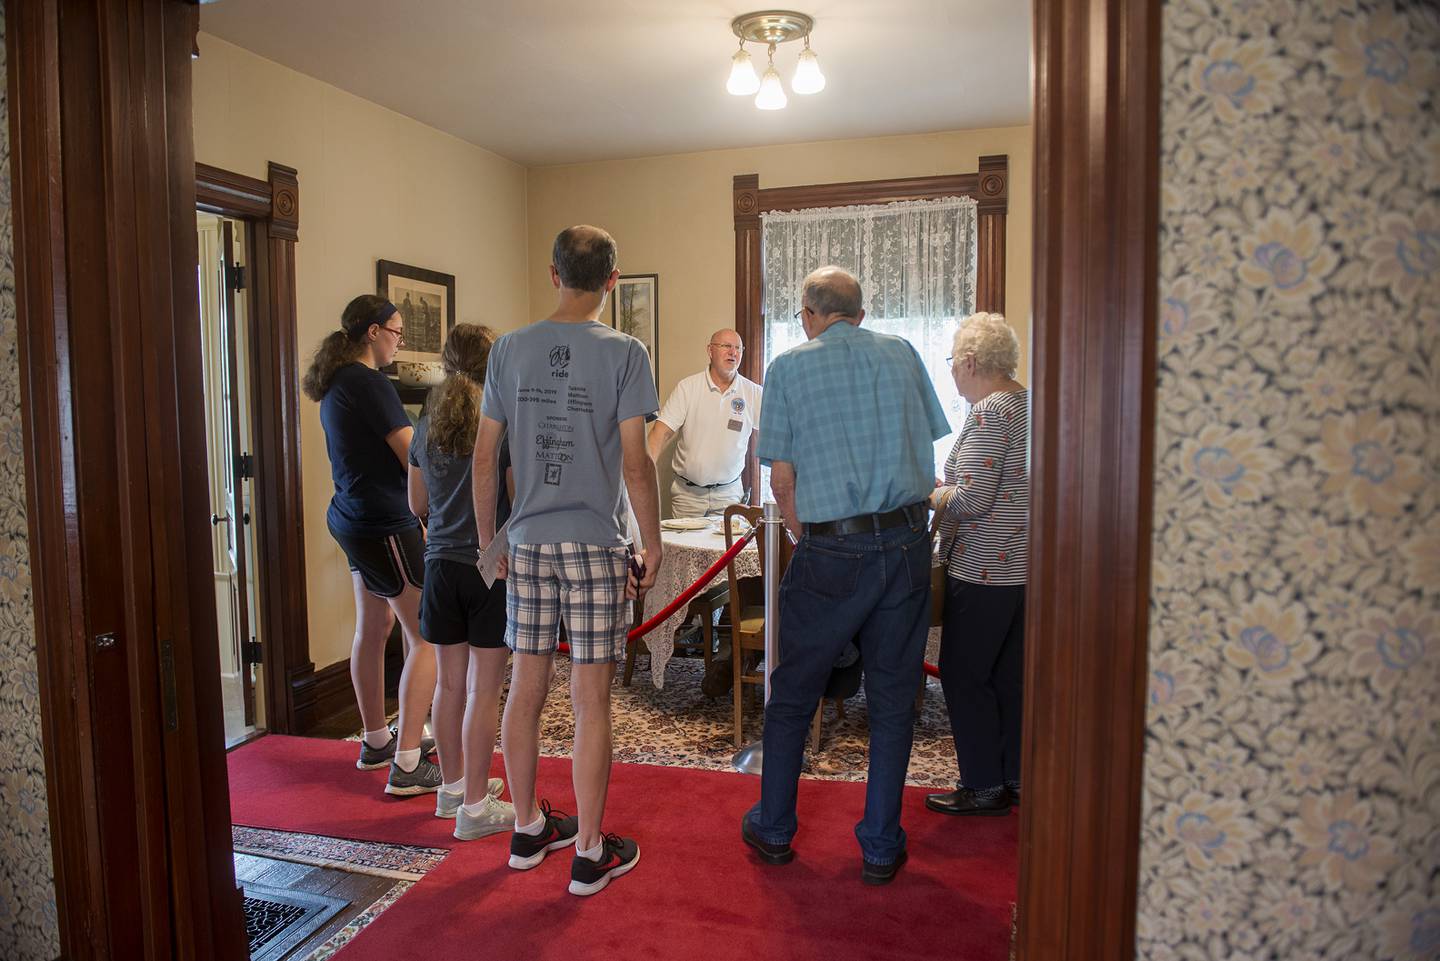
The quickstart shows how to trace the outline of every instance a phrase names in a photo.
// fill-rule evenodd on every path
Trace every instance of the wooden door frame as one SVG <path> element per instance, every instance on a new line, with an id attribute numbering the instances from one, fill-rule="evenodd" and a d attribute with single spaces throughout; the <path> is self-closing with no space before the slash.
<path id="1" fill-rule="evenodd" d="M 1134 956 L 1140 837 L 1152 523 L 1159 217 L 1160 5 L 1152 0 L 1034 0 L 1034 300 L 1030 569 L 1027 594 L 1025 691 L 1018 948 L 1021 961 L 1128 959 Z"/>
<path id="2" fill-rule="evenodd" d="M 63 956 L 78 961 L 111 957 L 119 925 L 152 926 L 143 936 L 144 958 L 238 958 L 244 947 L 231 861 L 213 590 L 208 586 L 205 459 L 178 455 L 204 446 L 195 279 L 194 190 L 189 58 L 199 18 L 183 0 L 118 0 L 114 3 L 13 0 L 6 5 L 13 211 L 29 531 L 52 848 Z M 1035 270 L 1032 510 L 1019 940 L 1021 961 L 1123 961 L 1134 956 L 1151 524 L 1158 218 L 1160 9 L 1152 0 L 1035 0 Z M 98 531 L 85 496 L 106 456 L 119 464 L 125 514 Z M 108 437 L 83 401 L 95 375 L 116 398 Z M 114 357 L 105 370 L 81 369 L 90 337 L 114 338 Z M 293 283 L 293 265 L 272 235 L 266 265 L 275 284 Z M 104 584 L 84 580 L 99 551 L 119 570 Z M 96 642 L 114 610 L 120 611 L 118 654 Z M 277 405 L 280 431 L 298 432 L 294 407 Z M 120 752 L 101 751 L 120 723 L 131 733 Z M 94 710 L 100 696 L 123 698 L 113 716 Z M 113 862 L 120 840 L 133 848 L 135 863 Z M 100 689 L 100 672 L 112 672 L 121 686 Z"/>
<path id="3" fill-rule="evenodd" d="M 197 280 L 190 58 L 199 12 L 185 0 L 11 0 L 6 5 L 16 299 L 32 584 L 52 852 L 62 958 L 237 959 L 245 953 L 244 919 L 233 869 L 213 585 L 206 458 L 181 453 L 206 449 Z"/>
<path id="4" fill-rule="evenodd" d="M 255 468 L 254 485 L 257 521 L 254 527 L 267 732 L 302 734 L 313 720 L 315 669 L 309 655 L 299 421 L 299 353 L 297 344 L 295 246 L 298 241 L 300 201 L 297 169 L 271 161 L 267 164 L 268 180 L 260 180 L 202 163 L 195 163 L 196 209 L 245 221 L 252 284 L 246 321 L 251 348 L 250 395 Z"/>

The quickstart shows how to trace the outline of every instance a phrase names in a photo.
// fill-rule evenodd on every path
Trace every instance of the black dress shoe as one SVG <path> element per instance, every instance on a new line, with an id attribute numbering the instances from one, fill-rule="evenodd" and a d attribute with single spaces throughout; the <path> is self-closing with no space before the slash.
<path id="1" fill-rule="evenodd" d="M 962 787 L 950 793 L 926 795 L 925 805 L 930 810 L 949 815 L 1002 816 L 1009 814 L 1010 806 L 1008 795 L 1003 789 L 994 797 L 982 795 L 974 789 Z"/>
<path id="2" fill-rule="evenodd" d="M 1007 799 L 1010 805 L 1017 808 L 1020 804 L 1021 787 L 1019 781 L 1007 781 L 1005 784 Z"/>
<path id="3" fill-rule="evenodd" d="M 862 859 L 862 870 L 861 879 L 864 884 L 876 886 L 887 884 L 893 880 L 899 869 L 908 861 L 908 853 L 903 849 L 894 861 L 885 865 L 877 865 Z"/>
<path id="4" fill-rule="evenodd" d="M 754 832 L 747 812 L 742 818 L 742 839 L 749 846 L 768 864 L 779 865 L 789 863 L 794 857 L 795 852 L 789 844 L 773 844 L 762 840 Z"/>

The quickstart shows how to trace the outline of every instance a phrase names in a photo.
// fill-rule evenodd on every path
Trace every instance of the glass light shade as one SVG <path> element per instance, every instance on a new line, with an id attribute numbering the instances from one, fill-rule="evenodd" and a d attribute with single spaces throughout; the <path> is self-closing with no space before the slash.
<path id="1" fill-rule="evenodd" d="M 818 65 L 818 56 L 807 46 L 799 55 L 797 66 L 793 76 L 791 86 L 793 91 L 798 94 L 811 94 L 819 92 L 824 89 L 826 80 Z"/>
<path id="2" fill-rule="evenodd" d="M 732 68 L 726 87 L 727 91 L 733 95 L 742 96 L 756 93 L 761 85 L 749 54 L 742 48 L 732 57 Z"/>
<path id="3" fill-rule="evenodd" d="M 788 102 L 779 75 L 772 63 L 767 69 L 761 81 L 759 91 L 755 99 L 755 107 L 764 110 L 776 110 L 785 108 Z"/>

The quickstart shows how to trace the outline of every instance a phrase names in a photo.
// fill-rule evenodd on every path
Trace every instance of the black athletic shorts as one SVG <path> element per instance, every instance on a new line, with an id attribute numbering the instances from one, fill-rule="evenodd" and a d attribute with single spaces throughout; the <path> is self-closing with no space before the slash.
<path id="1" fill-rule="evenodd" d="M 360 536 L 340 533 L 330 527 L 330 533 L 346 554 L 351 571 L 360 573 L 363 586 L 372 594 L 385 598 L 394 598 L 402 594 L 407 584 L 423 589 L 424 577 L 424 542 L 418 525 L 395 534 L 380 536 Z"/>
<path id="2" fill-rule="evenodd" d="M 487 588 L 476 564 L 442 559 L 427 559 L 424 564 L 425 585 L 420 606 L 421 635 L 432 644 L 447 645 L 465 643 L 478 648 L 503 648 L 506 625 L 506 581 L 496 580 L 492 588 Z"/>

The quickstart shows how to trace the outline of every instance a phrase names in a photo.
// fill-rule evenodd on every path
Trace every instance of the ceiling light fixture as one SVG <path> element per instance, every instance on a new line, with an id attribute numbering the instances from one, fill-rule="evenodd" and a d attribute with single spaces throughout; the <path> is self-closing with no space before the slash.
<path id="1" fill-rule="evenodd" d="M 732 58 L 732 69 L 725 89 L 733 95 L 746 95 L 756 93 L 755 106 L 763 110 L 776 110 L 784 108 L 788 101 L 773 59 L 776 45 L 802 39 L 805 43 L 790 85 L 796 94 L 812 94 L 825 89 L 825 78 L 819 67 L 817 55 L 810 49 L 810 35 L 814 25 L 813 18 L 803 13 L 781 10 L 770 10 L 740 15 L 731 22 L 732 30 L 740 41 L 740 49 Z M 750 55 L 745 49 L 746 42 L 766 43 L 768 51 L 768 65 L 763 78 L 757 78 Z"/>
<path id="2" fill-rule="evenodd" d="M 782 85 L 779 73 L 776 71 L 773 60 L 774 44 L 770 44 L 769 49 L 769 64 L 761 80 L 759 91 L 754 102 L 757 108 L 763 110 L 775 110 L 782 109 L 787 105 L 788 101 Z"/>
<path id="3" fill-rule="evenodd" d="M 750 54 L 744 48 L 744 42 L 742 39 L 739 49 L 732 59 L 732 68 L 727 84 L 727 90 L 730 94 L 742 96 L 756 93 L 760 88 L 761 82 L 755 71 Z"/>

